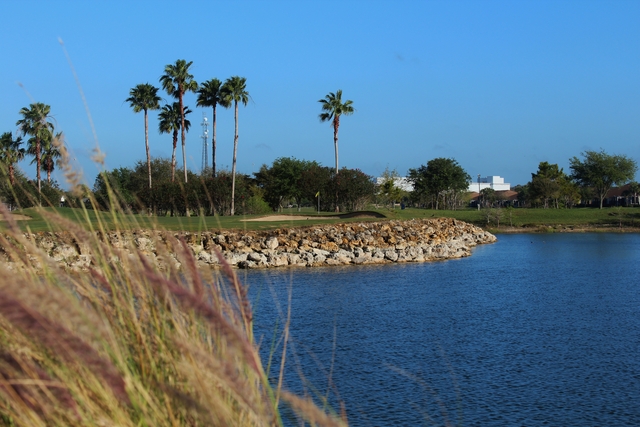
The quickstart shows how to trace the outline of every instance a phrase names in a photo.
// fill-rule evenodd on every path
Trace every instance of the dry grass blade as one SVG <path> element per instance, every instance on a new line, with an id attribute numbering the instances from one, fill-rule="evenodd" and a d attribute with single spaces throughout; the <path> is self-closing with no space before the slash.
<path id="1" fill-rule="evenodd" d="M 261 374 L 261 364 L 255 350 L 245 336 L 226 320 L 222 314 L 212 309 L 207 303 L 184 287 L 162 277 L 154 271 L 147 260 L 140 258 L 145 270 L 144 272 L 150 284 L 160 292 L 168 291 L 184 308 L 193 310 L 208 321 L 213 326 L 219 329 L 227 339 L 229 343 L 241 350 L 244 359 L 256 373 Z"/>
<path id="2" fill-rule="evenodd" d="M 54 400 L 73 412 L 78 420 L 80 418 L 77 411 L 77 406 L 70 393 L 66 384 L 60 381 L 54 381 L 53 378 L 31 361 L 6 352 L 0 352 L 0 389 L 6 395 L 11 395 L 19 397 L 25 405 L 35 412 L 40 414 L 49 409 L 48 405 L 43 405 L 43 401 L 49 401 Z"/>
<path id="3" fill-rule="evenodd" d="M 338 419 L 330 416 L 316 406 L 314 402 L 310 399 L 303 399 L 288 392 L 282 392 L 281 397 L 295 412 L 309 423 L 313 425 L 319 425 L 327 427 L 345 427 L 348 425 L 345 419 Z"/>
<path id="4" fill-rule="evenodd" d="M 181 246 L 184 260 L 187 266 L 188 271 L 190 275 L 191 280 L 189 281 L 193 284 L 195 295 L 195 297 L 201 299 L 204 295 L 204 286 L 200 275 L 197 269 L 194 257 L 191 254 L 189 249 L 183 237 L 180 241 Z"/>
<path id="5" fill-rule="evenodd" d="M 0 291 L 0 314 L 14 326 L 25 334 L 36 339 L 61 357 L 70 362 L 81 362 L 91 371 L 102 378 L 107 386 L 111 389 L 115 397 L 124 403 L 129 403 L 129 398 L 126 392 L 124 380 L 115 367 L 110 361 L 100 356 L 94 349 L 71 332 L 56 322 L 32 310 L 21 301 L 14 298 L 5 292 Z"/>
<path id="6" fill-rule="evenodd" d="M 217 257 L 223 272 L 227 278 L 232 283 L 236 296 L 239 310 L 240 310 L 243 322 L 248 333 L 251 333 L 253 317 L 250 303 L 248 298 L 246 289 L 240 282 L 237 276 L 230 265 L 218 248 L 214 248 Z M 252 340 L 252 336 L 248 337 Z"/>

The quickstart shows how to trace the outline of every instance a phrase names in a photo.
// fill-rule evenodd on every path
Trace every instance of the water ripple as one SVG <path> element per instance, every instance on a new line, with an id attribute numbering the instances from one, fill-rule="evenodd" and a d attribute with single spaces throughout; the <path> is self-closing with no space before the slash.
<path id="1" fill-rule="evenodd" d="M 640 236 L 599 234 L 501 236 L 497 244 L 478 247 L 470 258 L 433 263 L 386 266 L 346 267 L 283 271 L 272 270 L 246 273 L 245 281 L 251 284 L 251 295 L 261 294 L 256 309 L 256 332 L 265 336 L 262 342 L 270 342 L 278 313 L 271 294 L 285 307 L 289 288 L 292 293 L 292 336 L 295 355 L 288 356 L 287 386 L 297 392 L 315 392 L 324 395 L 329 387 L 328 374 L 332 371 L 332 383 L 347 407 L 351 426 L 403 426 L 426 425 L 513 426 L 640 426 L 640 289 L 636 264 L 640 257 Z M 332 393 L 331 404 L 338 409 L 338 397 Z M 265 358 L 269 349 L 263 346 Z"/>

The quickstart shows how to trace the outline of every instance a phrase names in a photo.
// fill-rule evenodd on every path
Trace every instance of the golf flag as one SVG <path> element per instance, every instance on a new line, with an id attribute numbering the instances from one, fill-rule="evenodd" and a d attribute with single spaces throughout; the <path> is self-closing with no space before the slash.
<path id="1" fill-rule="evenodd" d="M 318 191 L 315 196 L 316 197 L 320 196 L 319 195 L 319 191 Z"/>

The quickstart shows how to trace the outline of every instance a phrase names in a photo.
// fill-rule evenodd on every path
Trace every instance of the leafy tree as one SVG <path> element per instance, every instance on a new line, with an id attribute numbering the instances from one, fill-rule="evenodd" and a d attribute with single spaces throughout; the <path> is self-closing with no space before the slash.
<path id="1" fill-rule="evenodd" d="M 135 196 L 139 204 L 141 204 L 140 208 L 148 213 L 154 213 L 161 214 L 167 210 L 167 206 L 162 203 L 173 204 L 177 202 L 170 195 L 163 192 L 167 189 L 166 183 L 170 182 L 171 164 L 169 159 L 163 158 L 152 158 L 152 177 L 154 182 L 158 183 L 158 189 L 150 189 L 145 185 L 146 177 L 146 165 L 141 161 L 137 161 L 134 165 L 129 181 L 129 192 Z M 175 183 L 175 192 L 187 183 Z"/>
<path id="2" fill-rule="evenodd" d="M 164 74 L 160 79 L 163 89 L 171 96 L 178 99 L 180 108 L 181 118 L 181 136 L 183 160 L 184 176 L 185 183 L 188 182 L 186 159 L 186 129 L 185 118 L 186 114 L 183 99 L 185 93 L 190 92 L 196 93 L 198 87 L 197 82 L 193 79 L 193 75 L 189 73 L 189 68 L 193 63 L 192 61 L 188 62 L 185 60 L 177 60 L 175 64 L 170 64 L 166 65 Z"/>
<path id="3" fill-rule="evenodd" d="M 136 201 L 135 193 L 136 189 L 132 185 L 133 175 L 133 170 L 121 167 L 110 171 L 103 171 L 96 177 L 93 188 L 93 192 L 96 199 L 99 204 L 107 209 L 111 206 L 112 200 L 108 191 L 111 190 L 116 198 L 118 203 L 126 208 L 132 209 Z"/>
<path id="4" fill-rule="evenodd" d="M 497 199 L 497 195 L 495 190 L 493 188 L 487 187 L 488 188 L 483 188 L 480 192 L 480 196 L 482 199 L 484 205 L 487 206 L 492 207 L 494 203 L 495 203 Z"/>
<path id="5" fill-rule="evenodd" d="M 222 87 L 222 82 L 216 78 L 203 82 L 198 91 L 197 106 L 204 107 L 212 107 L 213 111 L 212 134 L 212 176 L 215 177 L 216 173 L 216 150 L 217 146 L 216 133 L 216 125 L 217 121 L 216 116 L 216 111 L 217 105 L 224 105 Z"/>
<path id="6" fill-rule="evenodd" d="M 608 191 L 615 185 L 622 185 L 629 181 L 633 180 L 637 171 L 637 162 L 624 155 L 609 155 L 602 150 L 598 152 L 594 151 L 586 151 L 581 153 L 584 159 L 581 160 L 576 157 L 570 158 L 570 167 L 572 171 L 571 177 L 575 180 L 577 184 L 583 187 L 592 187 L 600 200 L 600 209 L 602 209 L 604 199 Z"/>
<path id="7" fill-rule="evenodd" d="M 338 174 L 338 132 L 341 115 L 350 115 L 354 113 L 353 101 L 349 100 L 342 102 L 342 90 L 338 90 L 335 94 L 331 92 L 322 99 L 318 101 L 322 104 L 322 112 L 319 116 L 320 122 L 331 121 L 334 132 L 335 166 L 335 173 Z"/>
<path id="8" fill-rule="evenodd" d="M 512 190 L 518 193 L 517 198 L 518 201 L 520 205 L 524 207 L 529 206 L 530 206 L 530 191 L 529 184 L 525 184 L 527 185 L 517 185 L 512 188 Z"/>
<path id="9" fill-rule="evenodd" d="M 135 114 L 144 110 L 145 144 L 148 172 L 149 188 L 152 188 L 151 171 L 151 161 L 149 148 L 148 131 L 148 110 L 158 110 L 160 107 L 160 102 L 161 98 L 157 95 L 159 89 L 148 83 L 143 84 L 139 84 L 130 90 L 130 97 L 125 100 L 126 103 L 128 101 Z"/>
<path id="10" fill-rule="evenodd" d="M 429 161 L 426 166 L 422 165 L 417 169 L 409 169 L 409 180 L 414 184 L 414 198 L 425 200 L 430 198 L 437 211 L 441 199 L 445 206 L 448 198 L 451 206 L 455 207 L 457 198 L 461 192 L 466 191 L 471 178 L 469 174 L 458 164 L 456 160 L 447 158 L 437 158 Z"/>
<path id="11" fill-rule="evenodd" d="M 228 215 L 231 211 L 231 206 L 232 180 L 231 173 L 227 170 L 218 170 L 216 176 L 206 179 L 206 189 L 214 207 L 214 211 L 220 215 Z"/>
<path id="12" fill-rule="evenodd" d="M 559 190 L 559 196 L 562 201 L 565 208 L 571 208 L 576 204 L 580 202 L 581 196 L 579 189 L 576 183 L 572 181 L 565 175 L 559 182 L 560 187 Z"/>
<path id="13" fill-rule="evenodd" d="M 325 203 L 323 209 L 329 212 L 331 207 L 335 208 L 335 206 L 330 204 L 328 195 L 331 194 L 331 181 L 335 173 L 331 168 L 322 166 L 314 162 L 309 168 L 305 169 L 301 172 L 298 184 L 298 188 L 301 200 L 305 200 L 310 201 L 315 207 L 318 196 L 321 202 Z"/>
<path id="14" fill-rule="evenodd" d="M 14 139 L 11 132 L 5 132 L 0 137 L 0 161 L 7 169 L 11 186 L 15 186 L 15 164 L 22 160 L 27 152 L 21 146 L 23 142 L 21 136 Z"/>
<path id="15" fill-rule="evenodd" d="M 529 187 L 530 191 L 530 196 L 536 199 L 540 199 L 544 208 L 548 208 L 550 199 L 554 201 L 554 206 L 558 208 L 558 200 L 560 197 L 560 190 L 565 177 L 564 171 L 555 164 L 551 164 L 545 161 L 546 162 L 540 162 L 537 173 L 532 173 L 532 179 Z"/>
<path id="16" fill-rule="evenodd" d="M 624 195 L 631 196 L 632 196 L 632 200 L 631 204 L 637 204 L 638 202 L 638 194 L 640 194 L 640 185 L 639 183 L 634 181 L 634 182 L 629 183 L 629 187 L 628 188 L 624 193 Z"/>
<path id="17" fill-rule="evenodd" d="M 257 214 L 263 214 L 268 213 L 272 211 L 272 209 L 269 205 L 264 198 L 264 190 L 260 187 L 256 185 L 251 185 L 249 189 L 249 193 L 251 194 L 244 204 L 243 212 L 248 215 Z"/>
<path id="18" fill-rule="evenodd" d="M 337 194 L 337 199 L 340 206 L 336 211 L 355 211 L 364 209 L 372 201 L 375 196 L 376 185 L 374 177 L 368 175 L 358 169 L 352 169 L 342 168 L 339 174 L 333 175 L 330 184 L 331 194 Z"/>
<path id="19" fill-rule="evenodd" d="M 60 201 L 63 194 L 64 196 L 64 191 L 60 187 L 56 180 L 51 180 L 53 181 L 48 181 L 42 184 L 41 191 L 41 198 L 44 202 L 50 206 L 59 206 Z"/>
<path id="20" fill-rule="evenodd" d="M 181 128 L 182 122 L 182 116 L 179 102 L 175 102 L 172 104 L 167 104 L 163 106 L 159 115 L 159 133 L 172 133 L 173 139 L 173 146 L 171 162 L 171 182 L 175 182 L 176 153 L 178 137 L 178 133 Z M 184 123 L 188 132 L 190 125 L 190 121 L 186 119 L 186 116 L 192 112 L 186 105 L 184 112 L 185 118 Z"/>
<path id="21" fill-rule="evenodd" d="M 246 106 L 249 99 L 249 94 L 246 89 L 246 78 L 237 76 L 233 76 L 226 80 L 221 90 L 223 102 L 220 103 L 226 108 L 229 108 L 233 102 L 234 108 L 235 127 L 234 140 L 233 160 L 232 165 L 232 185 L 231 204 L 230 215 L 234 216 L 235 208 L 235 185 L 236 167 L 237 155 L 238 133 L 238 104 L 239 102 Z"/>
<path id="22" fill-rule="evenodd" d="M 270 168 L 265 165 L 261 167 L 260 171 L 255 174 L 258 186 L 264 189 L 264 196 L 266 201 L 273 210 L 282 209 L 284 200 L 295 199 L 299 211 L 302 200 L 303 192 L 299 184 L 304 171 L 314 167 L 319 166 L 317 162 L 300 160 L 290 157 L 282 157 L 275 160 Z"/>
<path id="23" fill-rule="evenodd" d="M 382 175 L 382 182 L 378 186 L 378 195 L 384 205 L 389 204 L 391 205 L 402 198 L 404 191 L 395 185 L 396 180 L 400 177 L 398 173 L 394 168 L 391 172 L 387 166 Z"/>
<path id="24" fill-rule="evenodd" d="M 17 208 L 28 208 L 34 206 L 39 198 L 38 189 L 34 181 L 29 180 L 19 168 L 14 168 L 14 183 L 11 185 L 8 168 L 0 167 L 0 200 L 12 209 Z"/>
<path id="25" fill-rule="evenodd" d="M 31 135 L 34 139 L 35 148 L 34 152 L 36 163 L 36 175 L 38 192 L 41 192 L 41 156 L 42 150 L 41 145 L 41 141 L 49 137 L 53 133 L 54 126 L 50 121 L 50 106 L 43 103 L 32 103 L 28 108 L 24 107 L 19 111 L 23 118 L 17 121 L 17 125 L 24 136 Z"/>

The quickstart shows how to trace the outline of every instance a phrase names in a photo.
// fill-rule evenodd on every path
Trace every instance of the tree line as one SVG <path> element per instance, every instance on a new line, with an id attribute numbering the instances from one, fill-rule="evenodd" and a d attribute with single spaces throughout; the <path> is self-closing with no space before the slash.
<path id="1" fill-rule="evenodd" d="M 147 180 L 147 189 L 152 190 L 154 181 L 152 168 L 153 164 L 150 154 L 148 117 L 149 111 L 160 110 L 158 132 L 172 135 L 173 146 L 170 173 L 172 183 L 175 183 L 177 140 L 179 132 L 181 136 L 184 184 L 188 184 L 189 172 L 186 163 L 186 134 L 191 124 L 187 117 L 192 112 L 184 102 L 184 95 L 190 92 L 197 93 L 196 106 L 201 107 L 211 107 L 213 111 L 212 166 L 209 172 L 213 179 L 217 176 L 216 156 L 217 146 L 217 107 L 234 108 L 235 131 L 231 177 L 230 215 L 235 213 L 236 172 L 238 139 L 238 116 L 239 104 L 247 105 L 250 97 L 246 87 L 246 77 L 232 76 L 223 83 L 218 78 L 212 78 L 199 85 L 190 71 L 193 62 L 180 59 L 174 63 L 166 65 L 158 82 L 168 95 L 174 98 L 174 102 L 160 106 L 161 99 L 158 94 L 159 88 L 149 83 L 141 83 L 130 89 L 129 96 L 126 100 L 135 113 L 144 112 L 144 121 Z M 51 185 L 51 173 L 54 168 L 55 161 L 59 156 L 59 144 L 62 144 L 62 133 L 53 135 L 54 126 L 50 114 L 50 106 L 42 103 L 35 103 L 19 112 L 24 117 L 17 122 L 21 135 L 14 138 L 11 132 L 2 133 L 0 152 L 0 162 L 7 168 L 11 187 L 15 184 L 15 165 L 27 155 L 32 155 L 37 166 L 36 175 L 38 193 L 41 193 L 41 178 L 40 174 L 43 164 L 47 174 L 47 181 Z M 324 98 L 318 101 L 322 104 L 322 113 L 318 116 L 321 122 L 330 121 L 334 130 L 335 172 L 338 176 L 338 130 L 341 116 L 354 114 L 353 100 L 342 101 L 342 90 L 331 92 Z M 30 135 L 27 149 L 22 148 L 22 137 Z"/>
<path id="2" fill-rule="evenodd" d="M 574 156 L 569 160 L 571 172 L 567 174 L 557 165 L 545 161 L 540 163 L 530 182 L 513 188 L 518 192 L 518 200 L 521 206 L 551 208 L 570 207 L 596 199 L 601 209 L 607 194 L 613 187 L 629 184 L 629 192 L 636 200 L 640 191 L 640 185 L 633 181 L 638 169 L 636 161 L 624 155 L 610 155 L 603 150 L 597 151 L 588 150 L 580 154 L 581 158 Z M 415 206 L 430 207 L 434 209 L 455 209 L 467 206 L 470 198 L 469 185 L 472 181 L 470 175 L 452 158 L 436 158 L 419 167 L 408 171 L 408 181 L 413 184 L 413 191 L 406 193 L 394 188 L 394 183 L 398 176 L 396 172 L 391 173 L 385 172 L 384 179 L 380 186 L 381 194 L 387 195 L 392 194 Z M 480 190 L 477 202 L 491 207 L 499 198 L 498 192 L 490 188 Z"/>
<path id="3" fill-rule="evenodd" d="M 152 172 L 152 163 L 149 150 L 148 135 L 148 110 L 161 110 L 159 117 L 159 127 L 160 133 L 173 133 L 173 149 L 171 163 L 171 181 L 175 182 L 177 135 L 181 132 L 184 184 L 188 183 L 188 170 L 186 164 L 186 133 L 191 123 L 185 118 L 191 111 L 184 104 L 184 95 L 189 92 L 197 93 L 196 105 L 200 107 L 211 107 L 213 111 L 212 159 L 211 178 L 217 177 L 216 155 L 217 147 L 217 105 L 226 108 L 234 107 L 234 139 L 231 175 L 231 203 L 230 214 L 234 216 L 235 210 L 236 171 L 238 140 L 238 111 L 239 103 L 246 106 L 250 98 L 246 85 L 246 77 L 233 76 L 223 82 L 215 77 L 199 85 L 189 71 L 193 62 L 180 59 L 173 64 L 167 64 L 160 80 L 162 88 L 177 101 L 160 107 L 161 98 L 157 95 L 159 88 L 147 83 L 139 84 L 130 90 L 130 96 L 126 100 L 135 112 L 144 112 L 146 158 L 147 162 L 148 187 L 151 191 L 153 185 Z M 342 90 L 329 93 L 324 99 L 318 100 L 322 105 L 322 112 L 319 116 L 320 121 L 331 121 L 334 130 L 335 174 L 339 174 L 338 163 L 338 129 L 341 115 L 349 115 L 353 113 L 353 101 L 349 100 L 342 102 Z"/>
<path id="4" fill-rule="evenodd" d="M 188 171 L 188 182 L 170 181 L 171 162 L 167 159 L 153 158 L 152 163 L 152 178 L 155 185 L 148 189 L 147 164 L 139 160 L 133 168 L 118 168 L 99 174 L 94 183 L 93 192 L 100 208 L 109 209 L 114 202 L 123 205 L 127 210 L 152 212 L 158 215 L 186 215 L 190 212 L 203 215 L 231 215 L 232 201 L 235 197 L 236 214 L 259 214 L 282 210 L 290 205 L 319 207 L 322 211 L 332 211 L 338 209 L 342 211 L 352 211 L 365 209 L 375 194 L 374 178 L 356 169 L 342 168 L 337 175 L 333 168 L 326 167 L 314 161 L 306 161 L 293 158 L 277 158 L 271 166 L 264 165 L 252 176 L 244 174 L 236 174 L 236 194 L 232 193 L 232 172 L 222 169 L 214 177 L 209 169 L 198 174 Z"/>
<path id="5" fill-rule="evenodd" d="M 433 159 L 415 169 L 409 169 L 406 180 L 414 186 L 411 192 L 398 187 L 399 173 L 387 169 L 378 180 L 357 169 L 342 168 L 336 173 L 335 168 L 326 167 L 315 161 L 301 160 L 291 157 L 282 157 L 274 160 L 271 165 L 264 164 L 253 175 L 237 174 L 234 193 L 232 171 L 218 170 L 214 176 L 210 168 L 198 173 L 187 170 L 187 181 L 172 179 L 173 159 L 153 158 L 149 169 L 147 162 L 138 160 L 132 168 L 122 167 L 100 173 L 96 178 L 93 189 L 85 189 L 85 197 L 93 195 L 99 209 L 110 209 L 115 202 L 129 211 L 152 213 L 159 215 L 231 215 L 232 205 L 238 214 L 257 214 L 280 211 L 289 206 L 318 208 L 323 211 L 350 211 L 366 209 L 372 203 L 389 207 L 401 202 L 409 206 L 437 209 L 457 209 L 469 206 L 471 194 L 468 190 L 471 178 L 455 159 L 445 158 Z M 609 155 L 603 151 L 595 152 L 582 152 L 582 159 L 575 157 L 571 159 L 571 173 L 567 174 L 556 164 L 541 162 L 529 183 L 514 188 L 518 193 L 519 206 L 551 208 L 572 207 L 585 200 L 598 199 L 602 208 L 604 197 L 612 186 L 629 183 L 637 170 L 636 162 L 625 156 Z M 33 205 L 35 200 L 44 200 L 55 205 L 63 195 L 68 206 L 80 205 L 82 197 L 75 197 L 62 191 L 55 181 L 45 181 L 39 190 L 37 182 L 28 180 L 20 170 L 3 168 L 0 195 L 5 202 L 25 207 Z M 500 204 L 499 194 L 489 187 L 480 191 L 479 202 L 488 207 Z M 631 182 L 628 190 L 637 197 L 640 192 L 639 184 Z M 148 187 L 148 173 L 151 169 L 153 186 Z M 0 150 L 0 157 L 4 158 L 4 151 Z"/>
<path id="6" fill-rule="evenodd" d="M 597 201 L 599 208 L 602 209 L 608 192 L 615 186 L 622 186 L 629 184 L 629 194 L 636 198 L 639 192 L 639 185 L 634 180 L 638 168 L 636 161 L 624 155 L 611 155 L 602 150 L 598 151 L 588 150 L 580 154 L 581 158 L 574 156 L 569 160 L 571 173 L 567 174 L 558 165 L 545 162 L 539 164 L 537 172 L 533 173 L 531 181 L 524 185 L 515 187 L 514 191 L 518 191 L 518 200 L 524 206 L 528 206 L 548 208 L 569 208 L 593 200 Z"/>

